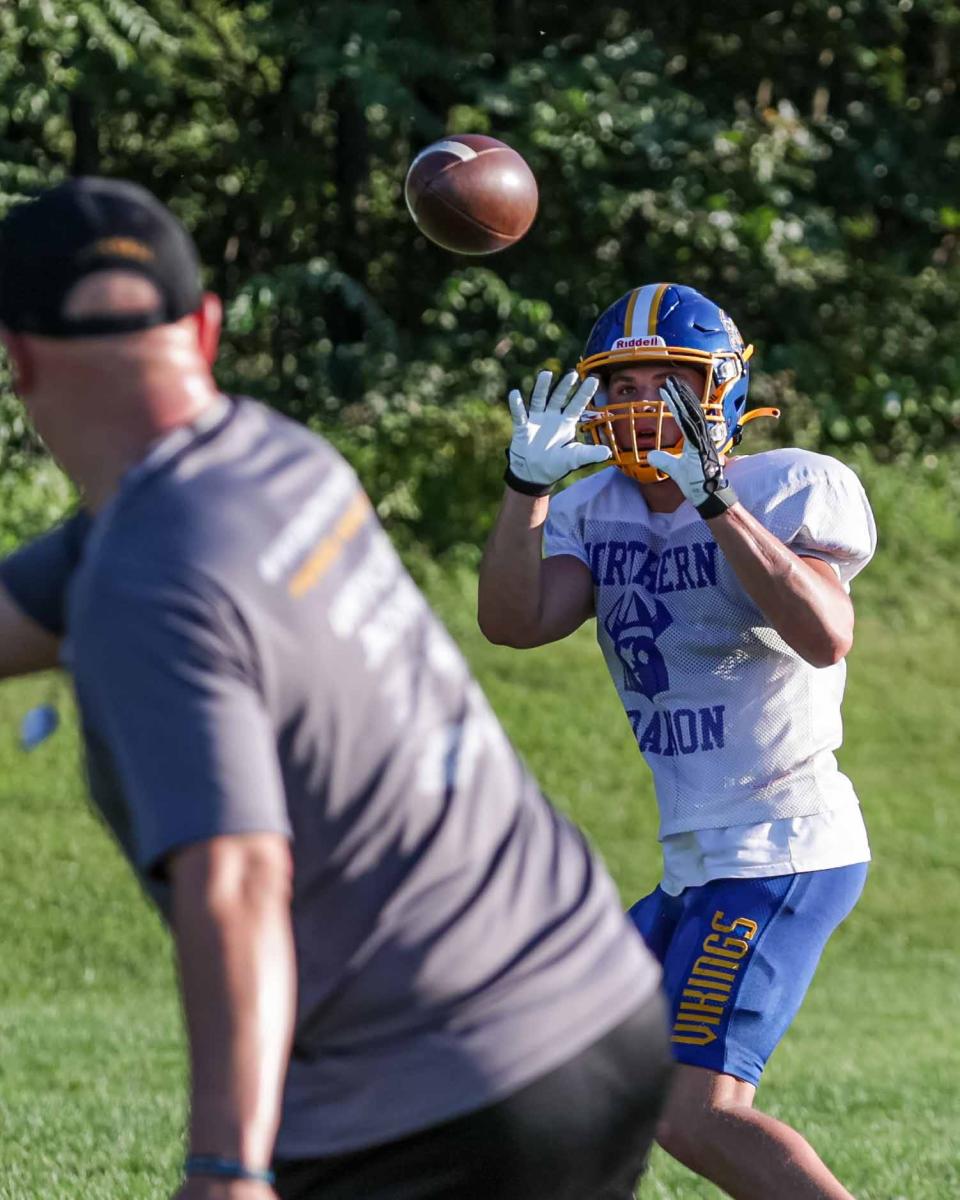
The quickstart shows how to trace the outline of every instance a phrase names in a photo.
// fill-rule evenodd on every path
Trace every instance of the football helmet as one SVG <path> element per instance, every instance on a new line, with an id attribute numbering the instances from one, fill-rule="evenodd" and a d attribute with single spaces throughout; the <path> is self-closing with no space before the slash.
<path id="1" fill-rule="evenodd" d="M 722 454 L 740 441 L 744 424 L 760 416 L 779 416 L 778 409 L 762 408 L 745 413 L 753 346 L 745 346 L 737 326 L 723 309 L 691 287 L 667 282 L 636 287 L 623 295 L 597 319 L 576 369 L 582 378 L 598 373 L 604 383 L 592 407 L 585 410 L 580 426 L 595 443 L 611 447 L 614 464 L 638 482 L 658 482 L 668 477 L 647 463 L 648 450 L 661 449 L 680 455 L 683 439 L 673 446 L 660 446 L 663 421 L 671 415 L 662 400 L 605 403 L 605 382 L 616 367 L 660 361 L 699 368 L 705 378 L 701 403 L 711 434 Z M 654 444 L 643 449 L 637 445 L 636 419 L 656 419 Z M 629 428 L 632 446 L 624 448 L 616 436 L 615 425 Z"/>

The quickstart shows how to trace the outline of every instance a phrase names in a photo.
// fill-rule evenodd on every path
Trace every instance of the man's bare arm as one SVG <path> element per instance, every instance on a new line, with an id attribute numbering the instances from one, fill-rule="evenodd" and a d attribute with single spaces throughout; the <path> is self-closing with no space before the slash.
<path id="1" fill-rule="evenodd" d="M 58 666 L 60 639 L 29 617 L 19 608 L 7 588 L 0 582 L 0 678 L 8 678 L 51 669 Z"/>
<path id="2" fill-rule="evenodd" d="M 173 925 L 190 1050 L 191 1076 L 190 1153 L 221 1155 L 257 1169 L 268 1166 L 279 1121 L 282 1088 L 290 1052 L 295 1008 L 295 962 L 290 910 L 292 862 L 288 841 L 277 833 L 216 837 L 178 852 L 168 861 L 173 890 Z"/>
<path id="3" fill-rule="evenodd" d="M 842 659 L 852 646 L 854 618 L 852 602 L 830 565 L 812 556 L 804 558 L 794 553 L 740 504 L 725 475 L 721 455 L 711 436 L 697 396 L 685 381 L 671 375 L 659 393 L 685 436 L 679 456 L 659 450 L 649 452 L 648 462 L 670 476 L 708 524 L 716 542 L 744 588 L 769 623 L 790 647 L 814 667 L 827 667 Z"/>
<path id="4" fill-rule="evenodd" d="M 513 436 L 508 451 L 507 486 L 497 519 L 486 546 L 480 572 L 477 620 L 489 641 L 519 648 L 533 647 L 564 638 L 594 613 L 593 583 L 589 569 L 573 555 L 542 559 L 542 536 L 549 509 L 549 493 L 555 483 L 573 471 L 610 458 L 610 448 L 577 441 L 577 424 L 600 381 L 594 377 L 579 383 L 576 371 L 565 374 L 554 389 L 550 371 L 539 372 L 527 406 L 516 388 L 507 397 L 513 423 Z"/>
<path id="5" fill-rule="evenodd" d="M 744 589 L 784 641 L 812 666 L 821 667 L 832 665 L 847 655 L 853 643 L 854 613 L 852 601 L 829 564 L 818 559 L 798 556 L 762 525 L 739 503 L 708 522 L 711 532 Z"/>
<path id="6" fill-rule="evenodd" d="M 480 571 L 478 597 L 478 621 L 483 634 L 492 642 L 517 648 L 530 648 L 561 639 L 570 634 L 594 614 L 593 581 L 589 570 L 579 559 L 564 555 L 542 559 L 542 536 L 549 505 L 548 497 L 531 497 L 517 492 L 508 487 L 494 527 L 486 545 Z"/>

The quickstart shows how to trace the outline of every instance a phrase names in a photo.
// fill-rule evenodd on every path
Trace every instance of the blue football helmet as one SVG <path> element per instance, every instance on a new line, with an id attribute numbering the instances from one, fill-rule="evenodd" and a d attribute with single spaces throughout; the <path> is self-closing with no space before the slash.
<path id="1" fill-rule="evenodd" d="M 777 409 L 758 409 L 745 413 L 752 346 L 746 346 L 736 325 L 723 309 L 691 287 L 672 283 L 653 283 L 628 291 L 600 316 L 592 329 L 577 370 L 581 378 L 598 373 L 604 381 L 620 366 L 660 361 L 699 368 L 705 378 L 701 404 L 711 433 L 722 454 L 740 441 L 743 425 L 759 416 L 780 416 Z M 611 446 L 614 464 L 638 482 L 660 482 L 668 477 L 647 464 L 648 450 L 656 448 L 679 454 L 684 441 L 661 447 L 661 431 L 669 410 L 661 400 L 605 404 L 602 389 L 594 406 L 585 411 L 581 426 L 596 443 Z M 639 449 L 634 420 L 656 418 L 655 445 Z M 615 436 L 614 424 L 631 431 L 632 446 L 623 447 L 624 435 Z"/>

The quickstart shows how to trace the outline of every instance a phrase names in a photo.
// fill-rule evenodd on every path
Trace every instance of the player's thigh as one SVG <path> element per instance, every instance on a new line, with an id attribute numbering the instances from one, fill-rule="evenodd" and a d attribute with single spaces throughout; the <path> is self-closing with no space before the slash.
<path id="1" fill-rule="evenodd" d="M 793 1019 L 805 995 L 828 938 L 858 900 L 866 875 L 866 863 L 852 866 L 762 879 L 731 879 L 715 881 L 685 893 L 685 911 L 672 938 L 664 963 L 664 984 L 670 1004 L 672 1050 L 676 1061 L 728 1074 L 756 1086 L 769 1057 Z"/>

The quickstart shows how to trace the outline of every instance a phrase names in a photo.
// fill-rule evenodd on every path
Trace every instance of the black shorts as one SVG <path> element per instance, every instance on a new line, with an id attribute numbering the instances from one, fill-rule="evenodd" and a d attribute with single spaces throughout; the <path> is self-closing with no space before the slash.
<path id="1" fill-rule="evenodd" d="M 399 1140 L 339 1156 L 310 1160 L 276 1162 L 277 1192 L 283 1200 L 615 1200 L 630 1200 L 645 1163 L 672 1066 L 664 1001 L 657 995 L 621 1024 L 575 1058 L 498 1103 Z"/>

